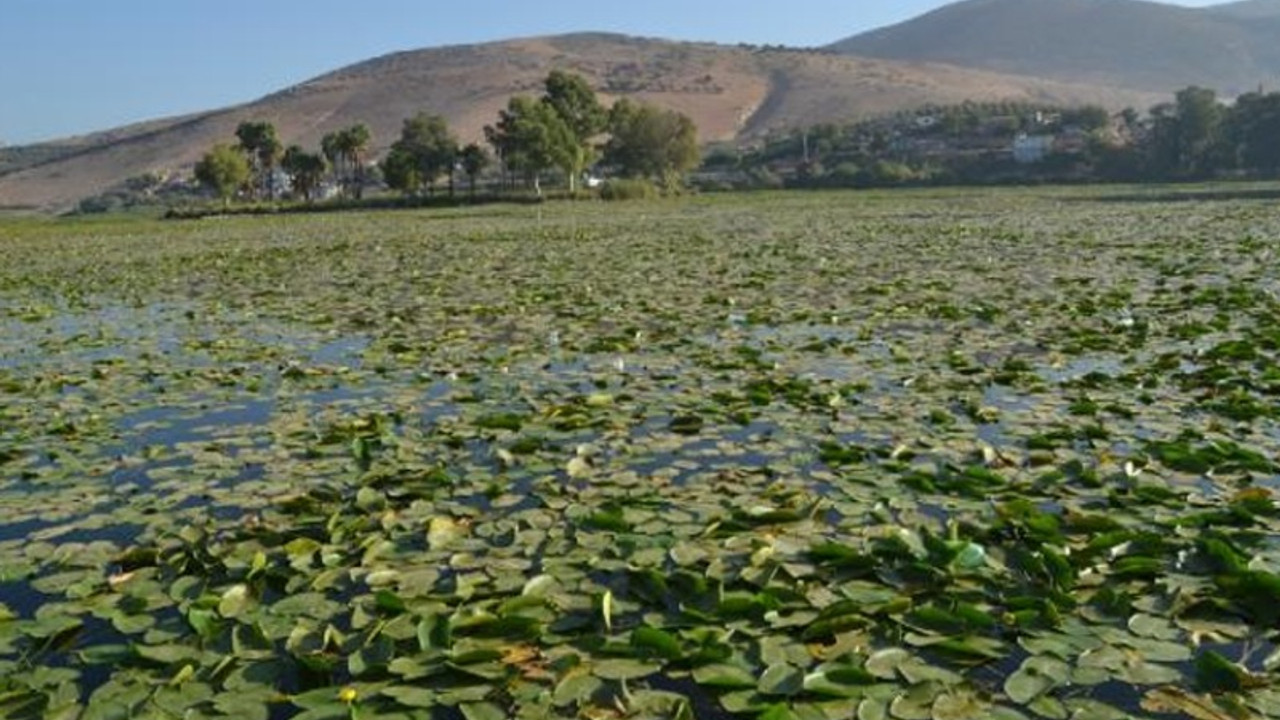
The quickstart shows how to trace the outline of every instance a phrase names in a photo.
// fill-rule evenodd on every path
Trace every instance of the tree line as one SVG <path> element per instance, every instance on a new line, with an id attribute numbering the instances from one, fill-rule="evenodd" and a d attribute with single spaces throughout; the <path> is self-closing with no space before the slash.
<path id="1" fill-rule="evenodd" d="M 1214 91 L 1198 87 L 1189 87 L 1179 92 L 1173 102 L 1156 106 L 1151 112 L 1144 156 L 1146 173 L 1159 177 L 1178 179 L 1201 179 L 1229 172 L 1274 175 L 1280 170 L 1280 93 L 1255 92 L 1239 96 L 1231 105 L 1221 102 Z"/>
<path id="2" fill-rule="evenodd" d="M 1097 180 L 1144 181 L 1191 181 L 1227 177 L 1273 177 L 1280 173 L 1280 93 L 1253 92 L 1238 96 L 1232 103 L 1223 102 L 1212 89 L 1190 86 L 1176 93 L 1173 101 L 1153 106 L 1145 117 L 1129 108 L 1116 116 L 1124 142 L 1094 140 L 1080 158 L 1089 177 Z"/>
<path id="3" fill-rule="evenodd" d="M 400 135 L 376 169 L 384 185 L 409 197 L 435 194 L 442 179 L 453 197 L 459 172 L 467 178 L 470 193 L 474 196 L 480 176 L 496 162 L 502 171 L 504 187 L 526 186 L 541 196 L 545 179 L 555 178 L 574 194 L 590 169 L 600 167 L 612 177 L 633 179 L 675 190 L 701 159 L 696 126 L 687 115 L 623 98 L 607 109 L 583 76 L 558 70 L 549 73 L 541 97 L 513 96 L 492 125 L 484 127 L 484 137 L 493 155 L 480 143 L 461 144 L 442 116 L 424 112 L 404 121 Z M 309 203 L 328 178 L 346 198 L 360 200 L 372 179 L 368 156 L 374 138 L 367 125 L 359 124 L 324 136 L 319 153 L 294 145 L 284 148 L 273 123 L 255 121 L 241 123 L 235 133 L 237 142 L 216 145 L 196 164 L 195 177 L 228 204 L 238 193 L 255 200 L 276 200 L 284 189 L 276 187 L 279 173 L 287 178 L 289 192 Z"/>
<path id="4" fill-rule="evenodd" d="M 1145 114 L 1132 108 L 1114 114 L 1098 106 L 1067 108 L 1018 103 L 974 103 L 917 109 L 843 125 L 824 124 L 777 134 L 752 148 L 721 147 L 710 149 L 704 168 L 709 176 L 737 186 L 861 187 L 925 184 L 987 184 L 1062 181 L 1178 182 L 1227 177 L 1272 177 L 1280 175 L 1280 93 L 1251 92 L 1225 103 L 1211 90 L 1192 86 L 1177 92 L 1171 101 L 1151 107 Z M 1017 161 L 1012 149 L 1019 136 L 1041 136 L 1053 139 L 1043 158 L 1031 163 Z"/>

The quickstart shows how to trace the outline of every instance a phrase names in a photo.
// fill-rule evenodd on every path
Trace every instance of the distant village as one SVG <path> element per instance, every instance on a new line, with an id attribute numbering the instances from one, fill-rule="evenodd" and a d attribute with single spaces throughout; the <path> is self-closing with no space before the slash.
<path id="1" fill-rule="evenodd" d="M 1224 102 L 1212 90 L 1191 86 L 1176 93 L 1173 99 L 1142 112 L 1134 109 L 1112 112 L 1098 106 L 1064 108 L 1018 103 L 975 103 L 918 109 L 844 125 L 822 125 L 772 134 L 747 148 L 724 144 L 710 149 L 694 181 L 703 189 L 862 187 L 917 185 L 984 185 L 1056 182 L 1170 182 L 1230 178 L 1271 178 L 1280 175 L 1280 93 L 1250 92 Z"/>
<path id="2" fill-rule="evenodd" d="M 801 186 L 812 184 L 867 186 L 960 179 L 977 172 L 985 179 L 1026 179 L 1050 169 L 1069 170 L 1082 161 L 1091 161 L 1100 148 L 1121 149 L 1141 143 L 1147 130 L 1136 111 L 1113 113 L 1096 106 L 1072 109 L 1011 104 L 974 104 L 946 107 L 928 107 L 845 125 L 821 125 L 772 135 L 750 147 L 720 146 L 711 148 L 696 182 L 711 188 L 758 185 Z"/>

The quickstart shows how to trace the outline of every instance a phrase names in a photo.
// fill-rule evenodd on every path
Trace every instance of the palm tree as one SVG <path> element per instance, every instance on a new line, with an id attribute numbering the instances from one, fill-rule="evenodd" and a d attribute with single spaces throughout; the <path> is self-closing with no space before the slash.
<path id="1" fill-rule="evenodd" d="M 343 140 L 343 131 L 337 131 L 326 134 L 323 138 L 321 144 L 322 153 L 332 168 L 334 177 L 340 187 L 345 191 L 346 185 L 343 164 L 345 157 L 342 150 Z"/>
<path id="2" fill-rule="evenodd" d="M 238 126 L 236 133 L 240 148 L 251 159 L 257 176 L 259 189 L 264 192 L 269 199 L 274 199 L 274 172 L 284 150 L 273 124 L 269 122 L 243 122 Z"/>
<path id="3" fill-rule="evenodd" d="M 344 195 L 358 199 L 362 198 L 365 181 L 365 156 L 372 138 L 369 128 L 363 124 L 358 124 L 327 134 L 322 140 L 322 152 L 333 167 L 335 176 L 343 189 Z"/>
<path id="4" fill-rule="evenodd" d="M 371 131 L 365 124 L 361 123 L 352 126 L 345 131 L 345 140 L 344 144 L 348 159 L 354 170 L 353 180 L 356 199 L 362 199 L 365 180 L 365 156 L 372 139 Z"/>
<path id="5" fill-rule="evenodd" d="M 323 178 L 326 170 L 326 162 L 323 156 L 305 152 L 301 147 L 294 145 L 286 150 L 281 161 L 281 167 L 289 175 L 294 192 L 300 194 L 306 202 L 310 203 L 314 192 Z"/>

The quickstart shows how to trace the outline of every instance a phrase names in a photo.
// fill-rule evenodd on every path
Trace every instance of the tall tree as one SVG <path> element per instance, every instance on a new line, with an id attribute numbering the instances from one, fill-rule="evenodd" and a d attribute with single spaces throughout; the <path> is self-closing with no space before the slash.
<path id="1" fill-rule="evenodd" d="M 1204 176 L 1215 168 L 1224 113 L 1224 109 L 1218 102 L 1214 90 L 1196 87 L 1189 87 L 1178 92 L 1174 102 L 1156 106 L 1151 112 L 1151 136 L 1148 147 L 1152 168 L 1158 175 L 1184 177 Z"/>
<path id="2" fill-rule="evenodd" d="M 347 154 L 347 158 L 352 169 L 352 180 L 354 195 L 357 200 L 362 199 L 366 180 L 366 156 L 372 140 L 372 134 L 368 126 L 362 123 L 358 123 L 346 129 L 344 133 L 344 148 Z"/>
<path id="3" fill-rule="evenodd" d="M 198 182 L 214 191 L 223 201 L 224 206 L 228 206 L 233 195 L 248 182 L 253 172 L 248 161 L 243 152 L 225 143 L 214 146 L 209 152 L 205 154 L 195 167 L 195 176 Z"/>
<path id="4" fill-rule="evenodd" d="M 1233 107 L 1228 112 L 1224 121 L 1223 138 L 1229 146 L 1229 153 L 1237 166 L 1245 169 L 1258 170 L 1273 174 L 1280 170 L 1280 93 L 1248 93 L 1237 98 Z"/>
<path id="5" fill-rule="evenodd" d="M 605 130 L 609 114 L 600 103 L 595 92 L 583 76 L 558 70 L 551 72 L 545 81 L 545 93 L 541 101 L 549 106 L 570 130 L 575 141 L 574 146 L 564 148 L 556 164 L 561 166 L 568 178 L 570 192 L 576 191 L 578 179 L 597 157 L 593 140 Z"/>
<path id="6" fill-rule="evenodd" d="M 637 103 L 624 98 L 616 103 L 611 110 L 609 126 L 610 138 L 605 148 L 605 161 L 626 176 L 659 180 L 670 189 L 678 186 L 684 175 L 698 164 L 701 159 L 696 126 L 691 119 L 675 111 L 667 110 L 648 104 Z"/>
<path id="7" fill-rule="evenodd" d="M 350 127 L 329 133 L 321 141 L 322 152 L 334 169 L 334 174 L 345 196 L 362 199 L 365 183 L 365 157 L 372 138 L 369 128 L 363 124 L 357 124 Z"/>
<path id="8" fill-rule="evenodd" d="M 1180 158 L 1182 169 L 1189 174 L 1201 174 L 1211 169 L 1212 158 L 1223 116 L 1223 107 L 1219 104 L 1214 90 L 1197 87 L 1189 87 L 1177 93 L 1176 98 L 1180 145 Z"/>
<path id="9" fill-rule="evenodd" d="M 490 160 L 489 156 L 478 143 L 470 143 L 460 151 L 460 162 L 469 182 L 469 193 L 471 197 L 475 197 L 478 177 L 488 165 Z"/>
<path id="10" fill-rule="evenodd" d="M 426 185 L 429 193 L 433 191 L 436 183 L 442 174 L 448 173 L 452 192 L 452 181 L 459 144 L 442 116 L 421 113 L 404 121 L 400 138 L 393 146 L 393 150 L 413 158 L 420 183 Z"/>
<path id="11" fill-rule="evenodd" d="M 248 155 L 254 171 L 260 195 L 273 200 L 275 195 L 274 179 L 275 171 L 283 151 L 283 147 L 278 137 L 275 126 L 269 122 L 243 122 L 237 127 L 236 134 L 241 150 Z"/>
<path id="12" fill-rule="evenodd" d="M 309 203 L 315 191 L 319 186 L 324 177 L 327 168 L 325 158 L 319 154 L 308 153 L 299 146 L 290 146 L 284 153 L 281 162 L 281 167 L 289 177 L 292 189 L 295 193 L 299 194 Z"/>
<path id="13" fill-rule="evenodd" d="M 412 152 L 396 143 L 382 162 L 381 167 L 384 180 L 389 187 L 402 193 L 407 196 L 412 196 L 417 194 L 421 188 L 422 182 L 417 159 Z"/>
<path id="14" fill-rule="evenodd" d="M 346 155 L 344 147 L 344 131 L 336 131 L 325 134 L 321 142 L 321 150 L 333 171 L 335 180 L 345 196 L 347 190 L 347 175 L 345 167 Z"/>
<path id="15" fill-rule="evenodd" d="M 486 138 L 508 170 L 524 178 L 541 196 L 541 175 L 552 168 L 562 168 L 568 175 L 579 161 L 575 151 L 579 144 L 573 131 L 548 103 L 525 96 L 517 96 L 510 100 L 506 109 L 500 111 L 497 123 L 485 128 Z M 571 188 L 575 187 L 571 177 Z"/>

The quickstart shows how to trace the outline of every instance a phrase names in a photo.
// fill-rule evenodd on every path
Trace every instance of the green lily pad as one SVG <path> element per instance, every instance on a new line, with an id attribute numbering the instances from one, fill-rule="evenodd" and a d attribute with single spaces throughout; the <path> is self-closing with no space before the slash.
<path id="1" fill-rule="evenodd" d="M 793 696 L 804 690 L 805 673 L 798 668 L 788 665 L 781 664 L 768 667 L 761 675 L 756 689 L 763 695 L 770 696 Z"/>
<path id="2" fill-rule="evenodd" d="M 218 604 L 218 614 L 228 619 L 235 619 L 247 612 L 256 604 L 248 585 L 241 584 L 232 586 L 223 593 Z"/>
<path id="3" fill-rule="evenodd" d="M 1059 660 L 1044 656 L 1027 658 L 1016 672 L 1008 677 L 1004 684 L 1004 692 L 1012 701 L 1021 705 L 1028 705 L 1052 690 L 1069 682 L 1071 669 L 1067 664 Z"/>
<path id="4" fill-rule="evenodd" d="M 616 658 L 597 661 L 592 666 L 592 671 L 595 676 L 607 680 L 630 680 L 642 678 L 655 674 L 662 668 L 661 664 L 632 659 Z"/>

